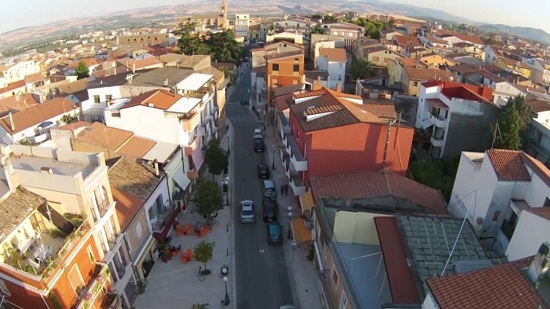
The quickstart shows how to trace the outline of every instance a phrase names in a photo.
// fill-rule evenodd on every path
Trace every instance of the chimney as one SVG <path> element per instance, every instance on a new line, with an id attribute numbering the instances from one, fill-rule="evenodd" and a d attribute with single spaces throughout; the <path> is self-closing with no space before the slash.
<path id="1" fill-rule="evenodd" d="M 532 261 L 527 270 L 527 276 L 533 284 L 537 284 L 540 279 L 547 273 L 550 267 L 550 242 L 544 242 L 539 248 L 537 253 L 534 257 Z"/>
<path id="2" fill-rule="evenodd" d="M 155 159 L 154 158 L 153 163 L 155 170 L 155 175 L 158 177 L 160 175 L 159 166 L 157 159 Z"/>
<path id="3" fill-rule="evenodd" d="M 339 81 L 336 85 L 336 92 L 342 92 L 342 86 L 340 82 Z"/>
<path id="4" fill-rule="evenodd" d="M 15 130 L 15 126 L 12 113 L 10 110 L 9 115 L 9 117 L 11 126 L 11 130 L 14 132 Z"/>
<path id="5" fill-rule="evenodd" d="M 41 167 L 41 172 L 44 173 L 49 174 L 53 174 L 53 171 L 51 167 Z"/>

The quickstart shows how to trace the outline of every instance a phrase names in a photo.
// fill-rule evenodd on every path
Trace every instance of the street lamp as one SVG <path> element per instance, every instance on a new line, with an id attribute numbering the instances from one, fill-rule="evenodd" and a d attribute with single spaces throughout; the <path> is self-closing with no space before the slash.
<path id="1" fill-rule="evenodd" d="M 275 170 L 275 156 L 274 158 L 275 150 L 276 148 L 274 144 L 272 144 L 272 170 Z"/>
<path id="2" fill-rule="evenodd" d="M 229 294 L 228 296 L 227 284 L 228 278 L 227 276 L 224 276 L 223 279 L 225 286 L 225 297 L 223 301 L 223 303 L 226 307 L 227 306 L 230 304 Z"/>
<path id="3" fill-rule="evenodd" d="M 291 228 L 292 212 L 292 207 L 290 206 L 288 206 L 288 210 L 289 224 L 288 228 L 287 239 L 291 239 L 292 237 L 291 232 Z"/>

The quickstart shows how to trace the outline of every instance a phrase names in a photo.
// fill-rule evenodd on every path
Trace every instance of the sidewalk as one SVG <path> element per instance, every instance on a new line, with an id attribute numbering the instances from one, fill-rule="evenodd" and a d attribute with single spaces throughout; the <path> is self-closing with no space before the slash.
<path id="1" fill-rule="evenodd" d="M 286 239 L 283 243 L 287 267 L 295 305 L 300 309 L 316 309 L 321 308 L 321 305 L 317 286 L 318 276 L 313 266 L 313 262 L 307 259 L 311 245 L 306 243 L 298 244 L 296 248 L 292 248 L 291 240 Z M 275 165 L 276 169 L 272 172 L 272 177 L 277 187 L 277 198 L 280 209 L 279 221 L 283 226 L 285 233 L 285 238 L 290 224 L 290 219 L 288 215 L 290 205 L 293 218 L 299 217 L 301 213 L 300 205 L 298 204 L 297 199 L 294 195 L 290 187 L 287 195 L 280 195 L 280 185 L 288 182 L 279 153 L 279 149 L 275 150 Z M 273 161 L 272 154 L 271 145 L 277 145 L 274 140 L 272 124 L 268 121 L 264 134 L 264 138 L 266 146 L 266 162 L 270 167 Z"/>
<path id="2" fill-rule="evenodd" d="M 201 241 L 215 242 L 213 259 L 207 263 L 207 268 L 213 272 L 202 281 L 197 280 L 199 267 L 205 265 L 194 260 L 186 263 L 181 262 L 180 252 L 165 264 L 159 257 L 147 279 L 147 284 L 144 294 L 138 296 L 134 304 L 135 308 L 191 308 L 193 304 L 209 304 L 209 308 L 221 307 L 219 308 L 236 308 L 235 270 L 233 224 L 233 219 L 232 207 L 225 206 L 219 212 L 212 229 L 209 233 L 201 237 L 194 234 L 177 236 L 175 230 L 170 234 L 172 238 L 171 245 L 177 247 L 181 245 L 182 252 L 191 249 Z M 203 218 L 190 208 L 178 215 L 178 221 L 183 227 L 188 223 L 192 224 Z M 230 305 L 226 307 L 221 303 L 225 296 L 225 286 L 220 270 L 223 265 L 229 265 L 227 288 L 230 300 Z M 232 158 L 230 155 L 229 170 L 229 196 L 231 204 L 231 198 L 233 167 Z M 221 149 L 227 149 L 227 135 L 221 139 Z M 221 175 L 214 178 L 220 185 L 225 177 Z M 232 124 L 228 121 L 230 131 L 232 135 Z M 205 177 L 211 178 L 210 174 L 204 173 Z"/>

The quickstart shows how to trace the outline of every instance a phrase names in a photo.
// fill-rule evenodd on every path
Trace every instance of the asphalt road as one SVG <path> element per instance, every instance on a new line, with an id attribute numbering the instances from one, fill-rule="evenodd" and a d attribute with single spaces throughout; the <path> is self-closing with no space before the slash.
<path id="1" fill-rule="evenodd" d="M 292 295 L 282 246 L 275 247 L 267 245 L 267 233 L 266 226 L 262 219 L 260 182 L 257 176 L 256 169 L 257 164 L 266 161 L 263 153 L 255 153 L 253 147 L 253 131 L 259 124 L 253 115 L 246 109 L 250 109 L 249 105 L 244 106 L 239 103 L 249 98 L 250 78 L 249 73 L 244 75 L 229 99 L 226 108 L 226 116 L 230 119 L 233 126 L 234 148 L 231 154 L 234 158 L 234 185 L 233 200 L 235 227 L 236 288 L 238 309 L 278 309 L 281 305 L 293 303 Z M 241 224 L 239 218 L 239 202 L 246 199 L 254 201 L 256 206 L 255 210 L 256 222 L 252 224 Z M 262 254 L 260 248 L 264 249 Z"/>

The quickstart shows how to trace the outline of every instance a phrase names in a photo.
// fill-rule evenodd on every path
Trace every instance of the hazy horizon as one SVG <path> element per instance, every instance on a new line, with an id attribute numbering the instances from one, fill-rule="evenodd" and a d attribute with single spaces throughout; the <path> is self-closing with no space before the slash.
<path id="1" fill-rule="evenodd" d="M 109 1 L 105 0 L 85 1 L 53 0 L 43 0 L 38 2 L 34 0 L 21 0 L 17 1 L 0 1 L 0 34 L 24 27 L 35 26 L 76 18 L 100 16 L 132 9 L 165 6 L 175 6 L 188 3 L 198 2 L 200 0 L 157 0 Z M 482 2 L 475 0 L 461 0 L 457 1 L 443 0 L 436 2 L 432 0 L 378 0 L 387 3 L 400 3 L 441 10 L 453 15 L 471 20 L 475 22 L 481 22 L 538 28 L 550 33 L 550 23 L 546 22 L 546 15 L 550 10 L 550 2 L 545 3 L 535 0 L 525 0 L 521 2 L 514 0 L 486 0 Z M 231 0 L 227 0 L 229 11 L 232 12 L 231 5 Z M 486 7 L 488 9 L 473 9 L 480 6 Z"/>

